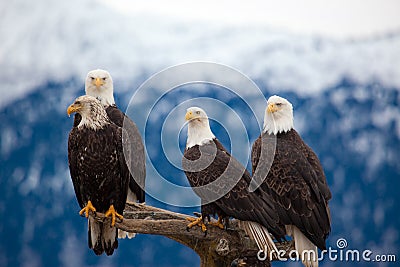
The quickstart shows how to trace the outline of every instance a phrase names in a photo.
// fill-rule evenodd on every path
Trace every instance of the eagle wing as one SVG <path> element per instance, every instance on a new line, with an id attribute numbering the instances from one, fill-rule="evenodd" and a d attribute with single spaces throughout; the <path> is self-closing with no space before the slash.
<path id="1" fill-rule="evenodd" d="M 145 202 L 145 194 L 144 190 L 146 172 L 144 147 L 140 133 L 136 125 L 133 121 L 114 105 L 110 105 L 106 109 L 107 114 L 111 121 L 117 125 L 117 126 L 122 127 L 126 130 L 126 136 L 124 133 L 123 137 L 125 146 L 124 147 L 126 153 L 129 150 L 130 157 L 129 155 L 130 160 L 127 161 L 129 169 L 131 170 L 132 175 L 129 181 L 129 187 L 133 193 L 135 193 L 137 198 L 139 202 Z"/>
<path id="2" fill-rule="evenodd" d="M 117 154 L 119 165 L 120 180 L 116 182 L 117 190 L 120 194 L 118 198 L 119 199 L 117 205 L 117 211 L 122 213 L 124 209 L 126 201 L 128 190 L 130 179 L 130 173 L 126 162 L 129 160 L 130 151 L 127 151 L 126 156 L 124 154 L 124 143 L 127 140 L 123 138 L 124 133 L 124 129 L 117 127 L 116 130 L 116 134 L 115 143 L 117 151 Z M 126 147 L 129 149 L 129 146 Z"/>
<path id="3" fill-rule="evenodd" d="M 254 177 L 255 172 L 259 162 L 261 155 L 261 134 L 255 141 L 252 147 L 251 159 L 252 167 L 252 174 Z"/>
<path id="4" fill-rule="evenodd" d="M 321 164 L 317 156 L 313 150 L 306 144 L 301 140 L 302 141 L 304 145 L 303 152 L 305 155 L 308 161 L 313 168 L 318 178 L 317 180 L 319 188 L 326 201 L 330 200 L 332 197 L 332 195 L 327 183 L 326 177 Z"/>
<path id="5" fill-rule="evenodd" d="M 82 209 L 85 205 L 85 203 L 83 202 L 81 186 L 82 186 L 82 182 L 79 176 L 78 158 L 77 141 L 76 134 L 77 136 L 76 128 L 74 127 L 71 131 L 69 135 L 68 142 L 68 161 L 70 173 L 72 180 L 75 193 L 79 205 Z"/>

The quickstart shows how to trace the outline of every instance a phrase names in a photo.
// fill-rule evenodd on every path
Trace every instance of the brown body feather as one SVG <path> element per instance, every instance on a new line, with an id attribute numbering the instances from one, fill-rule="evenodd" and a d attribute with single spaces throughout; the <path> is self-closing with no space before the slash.
<path id="1" fill-rule="evenodd" d="M 268 228 L 274 236 L 278 239 L 284 238 L 285 233 L 283 225 L 279 225 L 279 220 L 272 199 L 267 194 L 265 198 L 259 197 L 258 193 L 250 193 L 248 189 L 251 179 L 249 172 L 234 158 L 229 154 L 217 139 L 212 139 L 214 140 L 201 146 L 196 145 L 185 150 L 182 165 L 189 182 L 196 194 L 200 197 L 202 202 L 201 211 L 203 219 L 216 214 L 225 218 L 233 217 L 240 220 L 247 221 L 254 221 Z M 211 185 L 205 189 L 201 186 Z"/>
<path id="2" fill-rule="evenodd" d="M 311 241 L 321 249 L 326 249 L 325 241 L 330 232 L 330 217 L 328 205 L 328 201 L 331 197 L 331 193 L 326 182 L 326 178 L 318 158 L 309 146 L 305 144 L 296 131 L 293 129 L 285 133 L 279 133 L 276 135 L 270 135 L 264 132 L 254 143 L 252 149 L 252 169 L 253 175 L 257 172 L 264 180 L 259 189 L 263 193 L 273 198 L 275 203 L 276 210 L 279 215 L 279 224 L 284 225 L 294 225 Z M 265 170 L 257 170 L 261 165 L 260 160 L 262 153 L 269 154 L 275 151 L 273 162 L 270 168 L 265 168 Z"/>
<path id="3" fill-rule="evenodd" d="M 145 178 L 146 174 L 145 161 L 144 147 L 140 133 L 135 123 L 127 116 L 115 105 L 108 105 L 105 109 L 108 116 L 111 121 L 118 126 L 125 129 L 127 134 L 126 139 L 124 135 L 124 138 L 127 146 L 123 147 L 130 150 L 130 161 L 128 162 L 128 166 L 131 172 L 130 177 L 129 183 L 129 187 L 130 191 L 134 194 L 139 202 L 145 202 L 145 193 L 144 189 L 145 185 Z M 81 120 L 81 115 L 77 113 L 74 119 L 74 126 L 77 126 Z"/>
<path id="4" fill-rule="evenodd" d="M 83 208 L 90 200 L 97 211 L 104 213 L 109 209 L 110 205 L 114 205 L 116 211 L 122 215 L 125 206 L 130 175 L 123 152 L 122 135 L 123 129 L 111 123 L 105 126 L 101 129 L 95 130 L 85 127 L 73 127 L 69 135 L 68 144 L 68 156 L 70 172 L 76 196 L 80 207 Z M 95 226 L 89 219 L 89 228 L 88 232 L 89 240 L 89 247 L 93 249 L 96 254 L 101 254 L 105 251 L 107 255 L 111 255 L 118 246 L 117 235 L 117 231 L 112 229 L 104 229 L 108 226 L 102 224 Z M 94 234 L 91 229 L 96 229 L 96 233 L 94 237 Z M 110 231 L 114 236 L 110 237 Z M 108 235 L 105 239 L 104 235 Z"/>

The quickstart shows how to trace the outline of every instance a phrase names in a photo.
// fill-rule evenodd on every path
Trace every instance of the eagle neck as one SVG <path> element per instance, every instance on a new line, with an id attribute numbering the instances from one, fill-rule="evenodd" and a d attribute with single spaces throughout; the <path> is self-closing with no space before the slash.
<path id="1" fill-rule="evenodd" d="M 293 129 L 294 125 L 293 118 L 293 114 L 291 113 L 270 113 L 266 110 L 264 118 L 263 132 L 265 133 L 277 135 L 279 133 L 285 133 Z"/>
<path id="2" fill-rule="evenodd" d="M 96 112 L 94 109 L 90 110 L 89 114 L 82 112 L 81 115 L 82 118 L 78 126 L 78 129 L 82 129 L 83 127 L 91 129 L 96 131 L 102 129 L 106 126 L 110 124 L 110 121 L 105 110 L 102 108 L 98 108 Z"/>
<path id="3" fill-rule="evenodd" d="M 190 148 L 196 145 L 203 145 L 215 139 L 215 136 L 212 132 L 209 125 L 209 121 L 204 119 L 198 120 L 197 118 L 196 120 L 190 121 L 188 125 L 188 135 L 186 149 Z"/>
<path id="4" fill-rule="evenodd" d="M 100 88 L 92 87 L 86 88 L 86 94 L 92 96 L 96 98 L 101 102 L 103 106 L 106 106 L 115 105 L 115 101 L 113 95 L 113 86 L 108 87 L 110 88 L 103 89 L 105 88 Z"/>

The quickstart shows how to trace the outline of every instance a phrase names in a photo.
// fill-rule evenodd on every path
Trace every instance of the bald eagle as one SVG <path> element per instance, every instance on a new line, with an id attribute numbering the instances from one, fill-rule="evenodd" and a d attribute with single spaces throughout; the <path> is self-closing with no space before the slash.
<path id="1" fill-rule="evenodd" d="M 103 106 L 100 101 L 93 97 L 85 95 L 77 98 L 74 103 L 69 106 L 67 110 L 68 115 L 76 112 L 80 114 L 81 119 L 78 125 L 73 127 L 69 134 L 68 143 L 68 159 L 70 172 L 77 200 L 81 208 L 80 215 L 84 214 L 87 218 L 90 211 L 96 211 L 104 213 L 106 217 L 111 216 L 111 224 L 97 221 L 91 216 L 88 220 L 88 240 L 89 248 L 93 249 L 96 255 L 100 255 L 104 252 L 108 255 L 112 255 L 114 251 L 118 246 L 117 235 L 117 229 L 114 227 L 116 218 L 123 218 L 122 214 L 124 209 L 127 197 L 130 175 L 123 151 L 122 135 L 124 130 L 120 127 L 111 122 Z"/>
<path id="2" fill-rule="evenodd" d="M 204 233 L 207 229 L 205 224 L 206 220 L 210 221 L 210 216 L 218 215 L 218 221 L 209 224 L 216 225 L 222 229 L 228 225 L 229 217 L 233 217 L 242 221 L 243 227 L 262 249 L 267 248 L 277 251 L 272 239 L 267 229 L 270 229 L 272 234 L 276 236 L 283 237 L 285 233 L 282 228 L 277 226 L 279 219 L 278 214 L 276 213 L 273 200 L 266 193 L 263 197 L 257 193 L 251 193 L 248 188 L 251 180 L 250 173 L 233 157 L 227 151 L 211 131 L 207 114 L 200 108 L 196 107 L 192 107 L 187 110 L 185 118 L 188 122 L 188 134 L 186 147 L 182 161 L 182 166 L 189 182 L 194 191 L 201 199 L 201 217 L 197 219 L 191 218 L 187 219 L 193 222 L 188 225 L 188 229 L 196 225 L 200 225 Z"/>
<path id="3" fill-rule="evenodd" d="M 332 197 L 323 169 L 317 156 L 313 151 L 301 138 L 293 127 L 293 108 L 290 102 L 280 96 L 271 96 L 268 100 L 265 112 L 263 132 L 253 144 L 251 153 L 253 179 L 262 181 L 258 190 L 273 198 L 276 210 L 279 215 L 279 224 L 285 226 L 286 234 L 291 236 L 294 240 L 296 249 L 301 256 L 304 250 L 314 251 L 317 256 L 317 248 L 326 249 L 326 239 L 330 232 L 330 213 L 327 201 Z M 302 259 L 305 266 L 318 266 L 318 259 L 310 260 Z M 273 160 L 268 159 L 271 154 Z"/>
<path id="4" fill-rule="evenodd" d="M 127 130 L 129 143 L 131 154 L 130 156 L 131 160 L 128 165 L 131 172 L 130 181 L 129 180 L 128 202 L 145 202 L 145 192 L 144 190 L 146 173 L 144 147 L 140 133 L 135 123 L 118 108 L 115 103 L 113 93 L 113 81 L 111 75 L 105 70 L 97 69 L 89 72 L 87 75 L 85 82 L 85 90 L 86 94 L 95 97 L 102 103 L 105 108 L 109 118 L 114 124 Z M 126 233 L 125 231 L 119 230 L 119 238 L 124 238 L 127 236 L 130 238 L 134 237 L 135 233 Z M 74 126 L 78 125 L 82 117 L 77 113 L 74 120 Z"/>

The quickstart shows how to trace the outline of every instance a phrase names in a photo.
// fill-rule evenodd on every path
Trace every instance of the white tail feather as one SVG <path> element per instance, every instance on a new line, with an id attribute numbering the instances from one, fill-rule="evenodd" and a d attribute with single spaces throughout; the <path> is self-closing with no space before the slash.
<path id="1" fill-rule="evenodd" d="M 296 226 L 292 225 L 286 225 L 286 234 L 292 237 L 294 241 L 295 245 L 295 249 L 296 249 L 305 267 L 318 267 L 318 253 L 317 246 L 312 243 Z"/>
<path id="2" fill-rule="evenodd" d="M 119 229 L 118 232 L 118 238 L 121 239 L 125 239 L 127 236 L 129 240 L 130 239 L 134 238 L 136 235 L 136 233 L 132 233 L 124 231 Z M 137 202 L 137 198 L 136 194 L 131 191 L 131 189 L 128 189 L 127 200 L 126 202 L 132 203 L 136 203 Z"/>
<path id="3" fill-rule="evenodd" d="M 266 228 L 259 224 L 255 222 L 247 221 L 239 221 L 239 225 L 246 233 L 249 237 L 255 241 L 260 251 L 261 250 L 265 252 L 268 257 L 271 255 L 271 251 L 277 253 L 278 251 L 271 237 L 271 236 Z"/>
<path id="4" fill-rule="evenodd" d="M 125 239 L 127 236 L 129 240 L 130 239 L 131 239 L 135 237 L 136 235 L 136 233 L 132 233 L 124 231 L 119 229 L 118 232 L 118 238 L 121 239 Z"/>
<path id="5" fill-rule="evenodd" d="M 114 244 L 116 241 L 117 228 L 116 227 L 112 227 L 110 222 L 106 220 L 106 221 L 107 222 L 103 223 L 102 240 L 102 244 L 105 251 L 113 251 L 114 249 L 115 244 Z"/>
<path id="6" fill-rule="evenodd" d="M 100 224 L 98 223 L 94 217 L 90 216 L 89 215 L 88 222 L 88 228 L 90 232 L 90 236 L 91 240 L 92 248 L 99 242 L 100 242 L 101 234 Z"/>
<path id="7" fill-rule="evenodd" d="M 136 194 L 134 192 L 133 193 L 129 187 L 127 195 L 127 202 L 129 202 L 136 203 L 138 199 L 137 198 Z"/>

